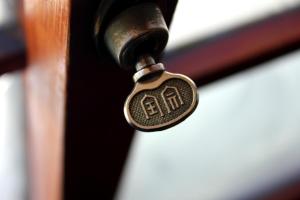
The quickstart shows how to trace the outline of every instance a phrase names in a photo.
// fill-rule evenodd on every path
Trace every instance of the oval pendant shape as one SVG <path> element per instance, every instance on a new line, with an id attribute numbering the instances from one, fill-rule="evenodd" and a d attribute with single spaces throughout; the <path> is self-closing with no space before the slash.
<path id="1" fill-rule="evenodd" d="M 135 87 L 127 99 L 124 108 L 124 113 L 127 120 L 134 128 L 144 131 L 157 131 L 169 128 L 181 122 L 193 113 L 198 103 L 198 99 L 197 88 L 192 80 L 185 76 L 180 74 L 175 74 L 164 71 L 156 80 L 147 82 L 137 82 Z"/>

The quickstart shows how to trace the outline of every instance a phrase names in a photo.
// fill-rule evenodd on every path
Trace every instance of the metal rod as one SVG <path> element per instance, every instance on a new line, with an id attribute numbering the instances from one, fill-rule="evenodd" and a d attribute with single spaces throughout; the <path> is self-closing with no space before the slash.
<path id="1" fill-rule="evenodd" d="M 135 66 L 136 71 L 140 71 L 142 69 L 152 65 L 156 64 L 156 63 L 153 57 L 147 54 L 139 57 L 137 62 Z"/>

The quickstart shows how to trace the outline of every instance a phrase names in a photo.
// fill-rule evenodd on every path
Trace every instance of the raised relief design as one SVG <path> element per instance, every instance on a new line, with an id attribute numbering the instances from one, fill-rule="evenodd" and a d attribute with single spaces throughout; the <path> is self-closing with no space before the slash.
<path id="1" fill-rule="evenodd" d="M 157 99 L 156 98 L 156 97 L 150 95 L 146 95 L 142 98 L 141 103 L 141 105 L 143 110 L 146 117 L 146 119 L 150 119 L 150 117 L 155 115 L 160 114 L 161 117 L 164 116 L 164 115 L 159 104 Z"/>
<path id="2" fill-rule="evenodd" d="M 168 113 L 181 107 L 184 103 L 177 88 L 175 87 L 170 86 L 166 86 L 162 92 L 161 91 L 161 95 L 167 109 Z"/>
<path id="3" fill-rule="evenodd" d="M 147 83 L 139 83 L 139 84 L 128 98 L 126 102 L 127 107 L 124 110 L 126 119 L 132 123 L 133 127 L 143 131 L 149 131 L 162 130 L 173 126 L 174 125 L 179 123 L 187 118 L 195 109 L 198 102 L 197 89 L 189 79 L 185 79 L 185 76 L 173 75 L 175 76 L 168 77 L 158 83 L 153 84 Z"/>

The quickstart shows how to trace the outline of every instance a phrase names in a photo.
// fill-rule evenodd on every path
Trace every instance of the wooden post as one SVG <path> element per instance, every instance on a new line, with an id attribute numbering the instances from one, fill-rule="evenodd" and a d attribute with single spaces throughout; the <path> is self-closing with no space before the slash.
<path id="1" fill-rule="evenodd" d="M 41 200 L 76 199 L 112 199 L 127 153 L 133 133 L 133 130 L 126 123 L 122 113 L 122 106 L 126 96 L 130 90 L 132 81 L 130 75 L 123 72 L 110 60 L 97 56 L 92 36 L 92 28 L 96 11 L 99 1 L 41 0 L 23 0 L 25 33 L 28 51 L 28 65 L 24 73 L 26 90 L 28 129 L 30 190 L 30 199 Z"/>
<path id="2" fill-rule="evenodd" d="M 64 135 L 66 114 L 65 110 L 66 102 L 66 94 L 67 74 L 69 67 L 69 46 L 68 41 L 70 33 L 70 4 L 69 0 L 52 0 L 48 1 L 38 0 L 24 0 L 23 4 L 24 8 L 24 20 L 28 59 L 28 65 L 24 73 L 26 94 L 27 108 L 28 144 L 30 188 L 29 198 L 36 200 L 40 199 L 51 200 L 59 200 L 62 194 L 64 141 Z"/>
<path id="3" fill-rule="evenodd" d="M 101 1 L 97 0 L 84 1 L 80 0 L 23 0 L 25 33 L 28 50 L 28 65 L 24 73 L 26 90 L 28 129 L 30 188 L 30 199 L 37 200 L 84 199 L 112 199 L 117 187 L 134 131 L 127 123 L 123 115 L 123 105 L 126 98 L 133 86 L 132 73 L 126 72 L 120 69 L 109 55 L 97 55 L 93 35 L 93 28 L 97 9 Z M 169 23 L 176 4 L 176 0 L 156 2 L 164 8 Z"/>

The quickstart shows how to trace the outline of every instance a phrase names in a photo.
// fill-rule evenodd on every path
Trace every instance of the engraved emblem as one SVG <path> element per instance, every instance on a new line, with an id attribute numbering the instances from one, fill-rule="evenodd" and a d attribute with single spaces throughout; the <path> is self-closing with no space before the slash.
<path id="1" fill-rule="evenodd" d="M 168 113 L 172 112 L 171 111 L 171 110 L 175 110 L 181 107 L 184 103 L 177 88 L 175 87 L 170 86 L 166 86 L 164 90 L 162 91 L 161 95 L 167 109 Z"/>
<path id="2" fill-rule="evenodd" d="M 152 116 L 158 114 L 160 114 L 161 117 L 165 115 L 163 114 L 159 104 L 158 103 L 158 99 L 157 101 L 156 97 L 150 95 L 146 95 L 142 98 L 141 103 L 141 105 L 143 109 L 144 113 L 146 117 L 146 119 L 149 119 L 151 115 Z"/>
<path id="3" fill-rule="evenodd" d="M 153 81 L 137 82 L 134 89 L 127 99 L 125 105 L 124 113 L 127 120 L 134 128 L 144 131 L 154 131 L 166 129 L 179 123 L 188 117 L 195 109 L 198 103 L 197 87 L 195 85 L 189 78 L 183 75 L 175 74 L 163 71 L 159 78 Z"/>

